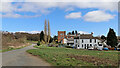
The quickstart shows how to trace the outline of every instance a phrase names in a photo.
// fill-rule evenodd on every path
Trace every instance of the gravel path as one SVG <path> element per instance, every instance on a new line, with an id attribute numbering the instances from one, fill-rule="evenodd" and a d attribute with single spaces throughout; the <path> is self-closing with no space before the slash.
<path id="1" fill-rule="evenodd" d="M 51 65 L 42 59 L 38 57 L 34 56 L 31 55 L 26 52 L 26 50 L 31 49 L 36 49 L 33 47 L 35 44 L 30 45 L 32 46 L 28 46 L 24 48 L 15 50 L 2 53 L 2 66 L 51 66 Z"/>

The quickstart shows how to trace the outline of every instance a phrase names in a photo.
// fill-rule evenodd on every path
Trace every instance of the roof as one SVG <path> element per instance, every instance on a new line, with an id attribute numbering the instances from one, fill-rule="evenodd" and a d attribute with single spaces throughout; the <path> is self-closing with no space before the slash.
<path id="1" fill-rule="evenodd" d="M 92 39 L 93 38 L 92 34 L 81 34 L 80 37 L 82 39 Z"/>
<path id="2" fill-rule="evenodd" d="M 93 37 L 93 35 L 91 34 L 82 34 L 79 36 L 73 38 L 76 39 L 80 39 L 78 38 L 83 39 L 97 39 L 101 40 L 101 38 L 99 37 Z"/>
<path id="3" fill-rule="evenodd" d="M 74 38 L 67 38 L 68 41 L 74 41 Z"/>

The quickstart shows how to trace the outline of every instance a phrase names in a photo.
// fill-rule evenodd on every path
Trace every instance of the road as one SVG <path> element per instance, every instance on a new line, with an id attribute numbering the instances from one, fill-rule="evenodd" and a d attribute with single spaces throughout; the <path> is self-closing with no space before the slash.
<path id="1" fill-rule="evenodd" d="M 11 51 L 5 52 L 2 53 L 2 66 L 51 66 L 51 65 L 42 59 L 38 57 L 34 56 L 32 56 L 32 55 L 27 53 L 26 50 L 31 49 L 36 49 L 33 47 L 35 44 L 30 45 L 32 46 L 28 46 L 24 48 Z"/>

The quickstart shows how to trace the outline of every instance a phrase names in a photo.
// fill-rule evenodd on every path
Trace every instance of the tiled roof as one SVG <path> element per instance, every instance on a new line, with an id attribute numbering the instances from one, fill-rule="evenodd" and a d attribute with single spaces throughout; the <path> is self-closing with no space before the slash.
<path id="1" fill-rule="evenodd" d="M 92 34 L 81 34 L 80 37 L 82 39 L 92 39 L 93 35 L 92 37 Z"/>
<path id="2" fill-rule="evenodd" d="M 68 41 L 74 41 L 74 38 L 67 38 Z"/>
<path id="3" fill-rule="evenodd" d="M 99 37 L 93 37 L 93 35 L 91 34 L 82 34 L 79 36 L 74 37 L 74 39 L 80 39 L 78 38 L 83 39 L 97 39 L 101 40 L 101 38 Z"/>

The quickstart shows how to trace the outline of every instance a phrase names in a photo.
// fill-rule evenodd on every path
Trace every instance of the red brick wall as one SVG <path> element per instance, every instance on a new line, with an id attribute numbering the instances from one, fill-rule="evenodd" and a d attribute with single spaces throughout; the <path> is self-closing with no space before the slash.
<path id="1" fill-rule="evenodd" d="M 63 41 L 63 40 L 66 35 L 66 31 L 58 31 L 58 42 Z"/>

